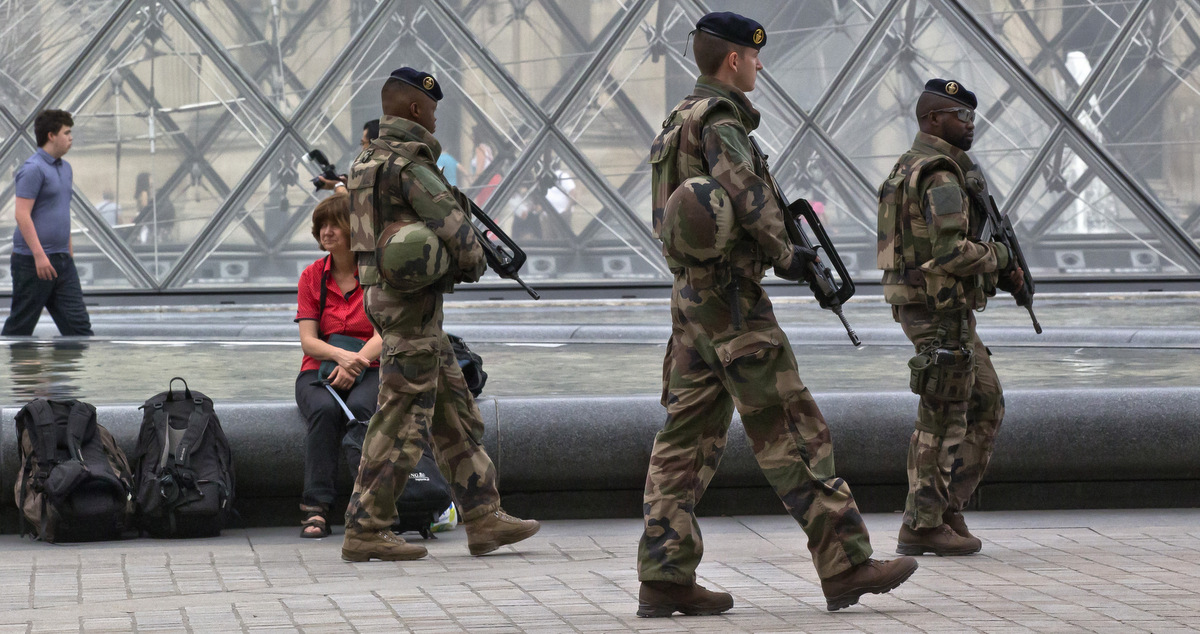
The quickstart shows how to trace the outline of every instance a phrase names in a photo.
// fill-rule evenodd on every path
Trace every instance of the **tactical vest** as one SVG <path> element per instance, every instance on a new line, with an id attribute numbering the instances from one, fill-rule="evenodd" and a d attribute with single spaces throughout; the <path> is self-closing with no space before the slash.
<path id="1" fill-rule="evenodd" d="M 966 308 L 981 309 L 986 305 L 985 281 L 981 275 L 964 278 L 922 271 L 921 265 L 932 259 L 932 245 L 922 206 L 921 182 L 925 176 L 935 171 L 943 170 L 951 172 L 965 191 L 968 186 L 968 176 L 952 158 L 942 155 L 915 155 L 907 152 L 896 164 L 878 192 L 877 265 L 883 272 L 882 282 L 886 302 L 895 305 L 923 303 L 931 310 L 939 311 Z M 972 225 L 977 225 L 975 205 L 972 195 Z M 974 181 L 983 183 L 980 175 Z M 913 218 L 922 219 L 914 224 Z"/>
<path id="2" fill-rule="evenodd" d="M 737 119 L 737 106 L 726 98 L 690 96 L 682 101 L 663 122 L 661 131 L 653 141 L 649 161 L 653 177 L 652 200 L 652 235 L 661 241 L 664 210 L 671 195 L 682 183 L 690 178 L 708 176 L 710 172 L 703 152 L 702 137 L 704 124 L 711 115 L 725 108 Z M 726 263 L 708 267 L 686 267 L 690 269 L 708 269 L 690 271 L 697 275 L 713 275 L 713 283 L 722 284 L 721 278 L 727 277 L 729 268 L 735 269 L 740 276 L 761 279 L 768 263 L 763 258 L 756 242 L 746 236 L 744 229 L 737 225 L 733 231 L 734 246 Z M 664 248 L 663 254 L 670 269 L 677 272 L 685 269 L 685 264 L 670 256 Z"/>
<path id="3" fill-rule="evenodd" d="M 347 183 L 350 199 L 350 249 L 357 254 L 360 283 L 363 287 L 382 284 L 401 292 L 410 292 L 428 284 L 428 280 L 437 277 L 434 273 L 449 271 L 448 255 L 443 252 L 432 260 L 396 268 L 402 271 L 403 283 L 392 278 L 392 283 L 387 283 L 387 277 L 380 272 L 381 248 L 404 248 L 396 234 L 413 244 L 439 240 L 415 213 L 405 208 L 402 196 L 393 189 L 400 181 L 401 173 L 412 164 L 421 160 L 419 143 L 401 143 L 400 147 L 410 152 L 398 151 L 384 140 L 376 139 L 355 159 L 350 168 Z M 420 236 L 408 236 L 414 229 L 422 232 Z"/>

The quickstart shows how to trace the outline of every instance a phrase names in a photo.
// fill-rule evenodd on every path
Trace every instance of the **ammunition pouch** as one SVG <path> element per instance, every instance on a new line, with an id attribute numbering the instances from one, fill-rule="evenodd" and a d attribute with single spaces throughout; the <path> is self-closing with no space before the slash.
<path id="1" fill-rule="evenodd" d="M 948 333 L 944 318 L 937 318 L 938 326 L 936 338 L 908 361 L 910 372 L 910 390 L 917 395 L 946 401 L 961 402 L 969 400 L 973 386 L 974 352 L 973 342 L 970 336 L 968 311 L 962 310 L 961 314 L 959 336 L 960 342 L 956 348 L 943 345 Z"/>

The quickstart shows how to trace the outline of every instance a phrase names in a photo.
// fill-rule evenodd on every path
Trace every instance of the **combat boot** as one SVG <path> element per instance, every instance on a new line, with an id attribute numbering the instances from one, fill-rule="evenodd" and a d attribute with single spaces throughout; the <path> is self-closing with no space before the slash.
<path id="1" fill-rule="evenodd" d="M 912 557 L 905 556 L 889 561 L 870 559 L 820 583 L 827 602 L 827 610 L 832 612 L 857 604 L 862 595 L 867 593 L 878 594 L 886 593 L 904 583 L 918 568 L 918 562 Z"/>
<path id="2" fill-rule="evenodd" d="M 685 585 L 662 581 L 643 581 L 639 591 L 639 606 L 636 616 L 646 618 L 669 617 L 677 611 L 690 616 L 714 615 L 722 613 L 732 608 L 734 604 L 732 597 L 729 593 L 711 591 L 698 584 Z"/>
<path id="3" fill-rule="evenodd" d="M 537 533 L 541 524 L 535 520 L 522 520 L 505 513 L 502 508 L 465 523 L 470 554 L 476 556 L 487 554 L 503 546 L 519 542 Z"/>
<path id="4" fill-rule="evenodd" d="M 975 537 L 969 531 L 964 517 L 961 512 L 952 509 L 948 509 L 943 515 L 943 522 L 947 525 L 957 534 L 962 537 L 971 538 Z"/>
<path id="5" fill-rule="evenodd" d="M 981 550 L 981 540 L 974 537 L 964 537 L 958 534 L 948 525 L 944 523 L 936 527 L 919 529 L 912 529 L 904 523 L 900 530 L 896 552 L 903 555 L 921 555 L 928 552 L 940 556 L 957 556 L 974 554 Z"/>
<path id="6" fill-rule="evenodd" d="M 427 555 L 426 547 L 407 543 L 390 530 L 373 530 L 346 528 L 341 555 L 344 560 L 352 562 L 364 562 L 374 559 L 385 561 L 403 561 L 419 559 Z"/>

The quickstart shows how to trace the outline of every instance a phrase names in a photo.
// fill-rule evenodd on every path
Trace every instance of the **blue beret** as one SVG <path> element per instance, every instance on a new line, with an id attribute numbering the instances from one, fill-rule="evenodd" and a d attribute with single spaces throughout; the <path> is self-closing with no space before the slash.
<path id="1" fill-rule="evenodd" d="M 960 82 L 954 80 L 936 79 L 929 80 L 925 85 L 924 92 L 935 94 L 955 101 L 974 109 L 978 106 L 978 102 L 975 94 L 964 87 Z"/>
<path id="2" fill-rule="evenodd" d="M 390 77 L 401 81 L 417 88 L 435 101 L 439 101 L 443 98 L 443 94 L 440 85 L 431 74 L 408 67 L 404 67 L 391 72 Z"/>
<path id="3" fill-rule="evenodd" d="M 713 12 L 702 17 L 696 24 L 696 29 L 736 44 L 760 50 L 766 43 L 766 32 L 762 25 L 754 20 L 732 12 Z"/>

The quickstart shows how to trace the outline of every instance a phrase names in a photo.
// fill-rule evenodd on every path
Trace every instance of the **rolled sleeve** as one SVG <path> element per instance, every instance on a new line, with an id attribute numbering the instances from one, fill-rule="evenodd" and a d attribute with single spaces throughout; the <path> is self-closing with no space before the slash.
<path id="1" fill-rule="evenodd" d="M 970 200 L 952 173 L 946 171 L 938 171 L 928 175 L 923 183 L 925 193 L 922 198 L 922 212 L 928 225 L 933 257 L 922 266 L 923 269 L 961 277 L 998 271 L 1001 257 L 1007 256 L 993 243 L 982 243 L 970 237 L 969 227 L 970 217 Z"/>
<path id="2" fill-rule="evenodd" d="M 441 240 L 450 252 L 460 272 L 466 274 L 465 278 L 475 280 L 482 274 L 485 263 L 483 249 L 470 225 L 467 214 L 456 199 L 454 194 L 433 171 L 421 164 L 414 164 L 401 174 L 402 192 L 410 207 Z"/>

